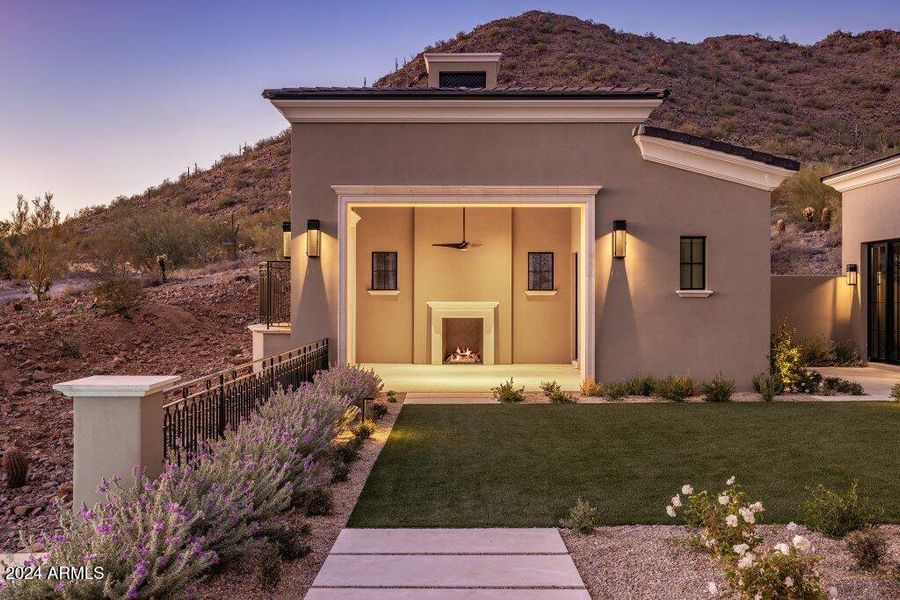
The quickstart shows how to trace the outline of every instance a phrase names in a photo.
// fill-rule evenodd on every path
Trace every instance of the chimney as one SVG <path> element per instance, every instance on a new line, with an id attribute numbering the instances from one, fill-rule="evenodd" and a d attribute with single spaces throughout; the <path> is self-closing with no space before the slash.
<path id="1" fill-rule="evenodd" d="M 501 53 L 428 53 L 424 55 L 428 77 L 428 87 L 453 88 L 479 88 L 492 89 L 496 87 Z"/>

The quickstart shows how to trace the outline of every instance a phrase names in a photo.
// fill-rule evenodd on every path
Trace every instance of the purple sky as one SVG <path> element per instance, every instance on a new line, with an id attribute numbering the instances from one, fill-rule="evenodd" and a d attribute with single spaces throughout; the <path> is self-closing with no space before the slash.
<path id="1" fill-rule="evenodd" d="M 240 144 L 279 133 L 287 124 L 260 95 L 262 88 L 296 85 L 360 85 L 365 76 L 370 83 L 393 68 L 394 58 L 412 55 L 426 45 L 495 18 L 514 15 L 536 8 L 589 18 L 628 31 L 693 42 L 724 33 L 755 33 L 811 43 L 836 30 L 900 29 L 900 4 L 895 0 L 812 0 L 743 2 L 678 0 L 621 0 L 617 2 L 539 2 L 455 0 L 451 11 L 431 1 L 362 2 L 350 1 L 311 2 L 91 1 L 0 0 L 0 219 L 11 211 L 17 192 L 30 196 L 52 190 L 64 213 L 140 191 L 195 164 L 206 168 L 223 153 L 236 151 Z"/>

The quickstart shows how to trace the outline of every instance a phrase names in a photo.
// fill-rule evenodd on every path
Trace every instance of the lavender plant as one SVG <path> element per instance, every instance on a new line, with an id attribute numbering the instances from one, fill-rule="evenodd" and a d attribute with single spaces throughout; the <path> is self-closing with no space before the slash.
<path id="1" fill-rule="evenodd" d="M 192 588 L 212 565 L 237 557 L 262 526 L 290 507 L 300 495 L 314 488 L 327 475 L 332 441 L 355 414 L 349 395 L 335 395 L 312 383 L 291 392 L 280 391 L 253 417 L 183 465 L 167 464 L 162 474 L 154 479 L 136 471 L 133 485 L 125 488 L 119 479 L 102 483 L 99 489 L 108 498 L 91 508 L 83 507 L 76 516 L 61 510 L 62 533 L 43 540 L 42 546 L 49 554 L 44 565 L 82 565 L 103 568 L 104 578 L 69 581 L 39 579 L 17 582 L 0 590 L 0 598 L 45 598 L 60 594 L 74 598 L 164 598 L 190 596 Z"/>
<path id="2" fill-rule="evenodd" d="M 350 365 L 334 365 L 330 369 L 317 372 L 313 379 L 313 386 L 324 393 L 339 396 L 348 396 L 354 403 L 367 398 L 374 398 L 383 388 L 383 383 L 378 375 L 373 371 Z"/>

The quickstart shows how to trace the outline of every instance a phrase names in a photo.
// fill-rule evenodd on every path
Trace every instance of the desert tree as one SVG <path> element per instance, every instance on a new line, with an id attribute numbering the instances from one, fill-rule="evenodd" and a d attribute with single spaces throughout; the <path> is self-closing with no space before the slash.
<path id="1" fill-rule="evenodd" d="M 47 295 L 54 281 L 66 272 L 65 245 L 61 230 L 60 214 L 53 204 L 53 194 L 48 192 L 42 197 L 35 197 L 29 202 L 21 194 L 17 196 L 17 205 L 8 226 L 9 237 L 12 241 L 9 245 L 15 275 L 27 281 L 31 290 L 38 300 L 43 300 Z"/>

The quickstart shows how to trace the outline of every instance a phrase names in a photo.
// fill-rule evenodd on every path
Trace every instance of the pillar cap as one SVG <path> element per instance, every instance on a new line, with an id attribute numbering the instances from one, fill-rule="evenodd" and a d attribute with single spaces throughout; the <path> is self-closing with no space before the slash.
<path id="1" fill-rule="evenodd" d="M 180 380 L 180 376 L 148 376 L 144 375 L 134 376 L 104 375 L 97 375 L 52 385 L 54 389 L 69 397 L 142 397 L 159 392 Z"/>

